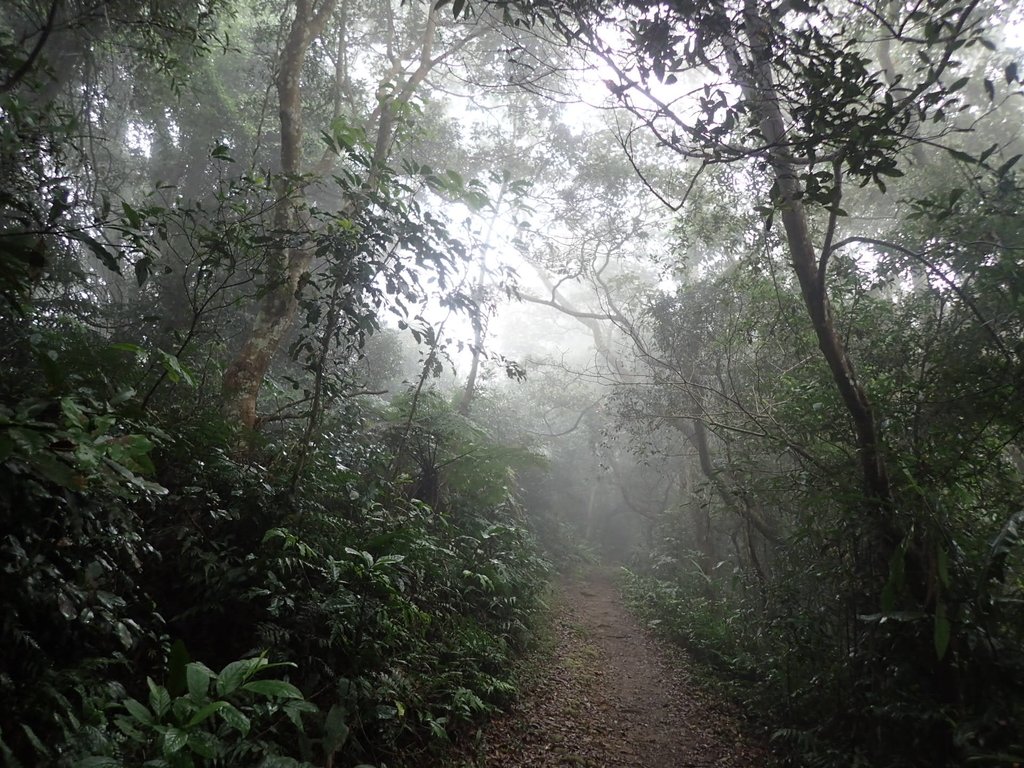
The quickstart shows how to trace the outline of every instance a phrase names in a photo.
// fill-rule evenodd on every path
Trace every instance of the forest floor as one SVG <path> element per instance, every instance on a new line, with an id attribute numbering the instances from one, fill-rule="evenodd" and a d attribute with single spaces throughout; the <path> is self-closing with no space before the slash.
<path id="1" fill-rule="evenodd" d="M 751 736 L 736 712 L 699 683 L 685 654 L 658 641 L 628 613 L 608 572 L 595 571 L 559 582 L 552 607 L 552 636 L 547 648 L 537 653 L 525 677 L 523 694 L 509 712 L 494 719 L 484 735 L 482 758 L 477 764 L 492 768 L 542 768 L 568 766 L 585 768 L 763 768 L 769 754 Z"/>

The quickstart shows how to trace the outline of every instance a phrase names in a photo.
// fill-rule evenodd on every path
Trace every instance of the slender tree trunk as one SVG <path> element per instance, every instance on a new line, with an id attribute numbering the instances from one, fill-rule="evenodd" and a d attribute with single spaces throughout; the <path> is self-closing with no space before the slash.
<path id="1" fill-rule="evenodd" d="M 472 318 L 474 337 L 471 366 L 464 389 L 457 408 L 457 413 L 468 417 L 476 391 L 476 386 L 488 318 L 484 315 L 483 302 L 485 292 L 486 258 L 491 246 L 495 226 L 508 185 L 507 176 L 503 181 L 496 199 L 481 249 L 478 279 L 473 291 L 473 297 L 475 306 Z"/>
<path id="2" fill-rule="evenodd" d="M 771 29 L 756 0 L 744 0 L 744 24 L 749 43 L 749 62 L 743 62 L 738 51 L 731 51 L 730 62 L 737 80 L 745 90 L 760 119 L 760 128 L 768 148 L 767 155 L 777 185 L 782 219 L 793 269 L 821 351 L 853 425 L 860 462 L 863 486 L 879 532 L 890 548 L 897 544 L 899 536 L 890 519 L 892 495 L 881 432 L 871 403 L 863 387 L 858 381 L 854 367 L 843 341 L 834 325 L 831 306 L 826 287 L 825 259 L 820 262 L 810 236 L 807 213 L 802 202 L 802 192 L 795 164 L 786 145 L 787 132 L 772 71 Z"/>
<path id="3" fill-rule="evenodd" d="M 470 414 L 472 403 L 476 393 L 476 386 L 484 337 L 484 320 L 479 314 L 473 318 L 474 341 L 471 364 L 464 389 L 458 405 L 457 412 L 461 415 L 466 417 Z M 477 312 L 481 311 L 479 307 L 479 300 L 483 293 L 482 274 L 481 279 L 475 292 L 478 303 Z"/>
<path id="4" fill-rule="evenodd" d="M 295 242 L 304 223 L 302 219 L 303 193 L 297 182 L 301 167 L 303 125 L 300 75 L 310 44 L 323 30 L 336 4 L 336 0 L 323 0 L 315 7 L 311 0 L 294 0 L 295 15 L 282 53 L 276 82 L 281 132 L 281 179 L 278 185 L 278 205 L 273 219 L 280 245 L 272 255 L 269 273 L 270 284 L 261 300 L 251 331 L 241 350 L 225 371 L 223 382 L 223 412 L 232 421 L 251 430 L 257 423 L 257 398 L 263 381 L 274 355 L 291 325 L 297 308 L 300 282 L 312 264 L 313 252 L 301 242 Z"/>
<path id="5" fill-rule="evenodd" d="M 312 41 L 321 35 L 338 4 L 338 0 L 293 0 L 295 15 L 282 53 L 276 84 L 280 107 L 281 143 L 281 180 L 278 190 L 279 202 L 274 221 L 280 243 L 269 264 L 267 289 L 261 300 L 253 326 L 242 348 L 226 369 L 222 387 L 222 409 L 229 421 L 252 429 L 258 424 L 257 401 L 260 388 L 272 361 L 294 319 L 302 284 L 313 263 L 314 250 L 302 236 L 305 229 L 306 186 L 298 177 L 301 173 L 303 123 L 300 76 Z M 427 7 L 418 49 L 418 68 L 402 78 L 404 56 L 397 59 L 378 90 L 378 105 L 372 116 L 377 125 L 373 157 L 365 182 L 359 193 L 341 201 L 340 210 L 349 214 L 378 189 L 382 182 L 395 131 L 396 116 L 408 102 L 433 68 L 449 54 L 468 43 L 472 34 L 453 44 L 445 55 L 436 56 L 432 54 L 437 25 L 437 11 L 432 5 Z M 313 167 L 314 175 L 328 175 L 336 159 L 326 152 Z M 335 87 L 340 88 L 336 72 Z"/>
<path id="6" fill-rule="evenodd" d="M 778 545 L 782 539 L 769 521 L 752 505 L 746 500 L 737 496 L 726 484 L 713 465 L 706 428 L 703 422 L 695 418 L 690 429 L 677 422 L 673 421 L 691 443 L 697 452 L 701 472 L 710 483 L 721 500 L 740 518 L 752 526 L 771 544 Z"/>

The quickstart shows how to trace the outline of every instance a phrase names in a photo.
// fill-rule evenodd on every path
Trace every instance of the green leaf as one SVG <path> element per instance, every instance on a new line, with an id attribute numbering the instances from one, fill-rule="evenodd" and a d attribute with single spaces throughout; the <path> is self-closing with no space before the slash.
<path id="1" fill-rule="evenodd" d="M 197 662 L 191 662 L 186 667 L 186 683 L 188 692 L 191 698 L 197 703 L 204 701 L 207 697 L 210 680 L 214 677 L 214 673 L 202 664 Z"/>
<path id="2" fill-rule="evenodd" d="M 224 705 L 220 710 L 220 716 L 228 726 L 234 728 L 244 737 L 248 734 L 251 726 L 249 718 L 232 705 L 226 702 L 218 702 Z"/>
<path id="3" fill-rule="evenodd" d="M 83 411 L 73 399 L 68 397 L 61 398 L 61 409 L 68 422 L 81 429 L 87 425 L 88 419 Z"/>
<path id="4" fill-rule="evenodd" d="M 179 639 L 172 642 L 168 662 L 168 672 L 167 689 L 170 694 L 177 697 L 183 694 L 186 690 L 186 668 L 189 661 L 189 655 L 183 642 Z"/>
<path id="5" fill-rule="evenodd" d="M 227 702 L 218 700 L 209 703 L 196 711 L 186 724 L 186 728 L 191 728 L 202 723 L 214 714 L 221 711 L 226 708 L 232 706 Z"/>
<path id="6" fill-rule="evenodd" d="M 174 355 L 159 349 L 156 351 L 167 374 L 169 379 L 175 383 L 183 380 L 189 387 L 195 387 L 195 382 L 191 375 L 181 364 L 178 358 Z"/>
<path id="7" fill-rule="evenodd" d="M 325 721 L 325 732 L 323 744 L 325 756 L 329 756 L 336 752 L 347 740 L 349 733 L 349 728 L 345 722 L 345 709 L 336 703 L 329 711 Z"/>
<path id="8" fill-rule="evenodd" d="M 271 698 L 276 698 L 299 699 L 303 698 L 301 691 L 293 685 L 287 682 L 278 680 L 253 680 L 243 685 L 241 689 Z"/>
<path id="9" fill-rule="evenodd" d="M 171 727 L 164 732 L 162 742 L 162 748 L 164 755 L 173 755 L 185 747 L 188 742 L 189 737 L 188 733 L 177 728 Z"/>
<path id="10" fill-rule="evenodd" d="M 945 147 L 946 151 L 955 159 L 968 164 L 976 164 L 977 160 L 975 157 L 967 153 L 950 147 Z"/>
<path id="11" fill-rule="evenodd" d="M 162 686 L 157 685 L 152 679 L 147 678 L 147 682 L 150 692 L 149 701 L 150 709 L 154 712 L 156 716 L 162 718 L 169 711 L 171 704 L 171 699 L 167 690 Z"/>
<path id="12" fill-rule="evenodd" d="M 374 558 L 372 554 L 363 550 L 359 550 L 349 547 L 345 547 L 345 552 L 351 555 L 362 559 L 367 568 L 372 568 L 374 563 Z"/>
<path id="13" fill-rule="evenodd" d="M 952 93 L 961 90 L 969 81 L 970 77 L 963 77 L 948 86 L 947 91 L 948 93 Z"/>
<path id="14" fill-rule="evenodd" d="M 58 609 L 62 616 L 69 621 L 75 619 L 78 615 L 78 611 L 70 598 L 65 592 L 61 591 L 57 596 Z"/>
<path id="15" fill-rule="evenodd" d="M 120 267 L 115 256 L 110 253 L 104 245 L 94 238 L 84 233 L 75 233 L 70 236 L 82 243 L 96 256 L 103 265 L 111 271 L 121 275 Z"/>
<path id="16" fill-rule="evenodd" d="M 941 601 L 936 604 L 934 616 L 934 644 L 938 660 L 941 660 L 945 655 L 947 651 L 950 639 L 951 631 L 951 625 L 948 619 L 945 604 Z"/>
<path id="17" fill-rule="evenodd" d="M 205 758 L 210 759 L 216 757 L 221 747 L 219 740 L 211 734 L 203 731 L 198 731 L 189 734 L 188 741 L 188 745 L 191 751 Z"/>
<path id="18" fill-rule="evenodd" d="M 34 731 L 29 725 L 22 723 L 21 726 L 22 730 L 29 741 L 37 752 L 42 755 L 49 755 L 50 751 L 42 742 L 38 737 Z"/>
<path id="19" fill-rule="evenodd" d="M 227 664 L 217 676 L 216 689 L 219 695 L 224 696 L 229 695 L 236 690 L 258 670 L 266 665 L 266 660 L 260 657 L 250 659 L 240 660 Z"/>
<path id="20" fill-rule="evenodd" d="M 937 568 L 939 579 L 944 588 L 949 588 L 950 584 L 949 565 L 949 560 L 948 553 L 942 545 L 938 543 L 937 548 Z"/>
<path id="21" fill-rule="evenodd" d="M 123 701 L 122 704 L 131 716 L 137 721 L 147 725 L 153 724 L 153 719 L 151 713 L 145 706 L 135 699 L 130 698 Z"/>
<path id="22" fill-rule="evenodd" d="M 134 263 L 133 267 L 138 287 L 142 287 L 146 282 L 151 273 L 151 268 L 153 261 L 152 257 L 147 256 L 139 259 Z"/>
<path id="23" fill-rule="evenodd" d="M 286 715 L 293 724 L 300 732 L 304 732 L 304 724 L 301 718 L 302 713 L 310 713 L 318 711 L 315 705 L 304 700 L 293 699 L 284 704 L 283 709 Z"/>
<path id="24" fill-rule="evenodd" d="M 115 633 L 125 649 L 125 650 L 129 650 L 132 646 L 134 642 L 132 635 L 127 626 L 124 622 L 117 622 L 115 625 Z"/>
<path id="25" fill-rule="evenodd" d="M 131 740 L 137 743 L 149 743 L 149 737 L 136 728 L 137 721 L 128 717 L 120 716 L 115 718 L 114 723 L 117 729 Z"/>
<path id="26" fill-rule="evenodd" d="M 122 201 L 122 209 L 124 217 L 132 228 L 137 229 L 141 228 L 142 224 L 142 217 L 139 211 L 125 201 Z"/>
<path id="27" fill-rule="evenodd" d="M 210 155 L 211 158 L 225 162 L 232 163 L 236 162 L 230 154 L 230 149 L 226 144 L 219 143 L 211 150 Z"/>
<path id="28" fill-rule="evenodd" d="M 1005 175 L 1021 158 L 1023 156 L 1019 154 L 1012 157 L 1001 165 L 996 172 L 999 177 L 1005 176 Z"/>

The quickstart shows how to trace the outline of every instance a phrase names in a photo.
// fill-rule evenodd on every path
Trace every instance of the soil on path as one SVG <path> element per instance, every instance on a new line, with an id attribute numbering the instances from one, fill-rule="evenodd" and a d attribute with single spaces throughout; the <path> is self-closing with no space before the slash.
<path id="1" fill-rule="evenodd" d="M 745 736 L 744 727 L 733 711 L 695 684 L 680 653 L 657 642 L 626 611 L 616 588 L 607 574 L 596 573 L 561 583 L 555 609 L 553 648 L 549 657 L 543 660 L 520 700 L 510 712 L 497 718 L 488 729 L 484 764 L 490 768 L 541 768 L 569 766 L 591 768 L 760 768 L 766 764 L 766 752 Z"/>

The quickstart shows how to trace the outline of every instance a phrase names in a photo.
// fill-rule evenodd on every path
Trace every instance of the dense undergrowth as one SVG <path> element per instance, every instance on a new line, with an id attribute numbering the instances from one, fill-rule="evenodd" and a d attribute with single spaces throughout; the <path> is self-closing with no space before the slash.
<path id="1" fill-rule="evenodd" d="M 954 622 L 946 676 L 935 675 L 936 633 L 932 622 L 914 612 L 858 613 L 851 605 L 864 599 L 850 595 L 840 570 L 829 571 L 794 544 L 794 554 L 769 583 L 759 583 L 721 563 L 717 578 L 707 579 L 695 564 L 698 555 L 655 554 L 622 571 L 621 583 L 629 605 L 654 631 L 685 648 L 742 706 L 754 726 L 768 729 L 779 765 L 818 768 L 989 765 L 1018 765 L 1024 752 L 1019 726 L 1022 714 L 1019 684 L 1024 666 L 1019 606 L 1021 584 L 1003 581 L 1007 559 L 1020 539 L 1020 516 L 1015 516 L 989 543 L 978 567 L 950 592 L 961 596 L 949 609 Z"/>
<path id="2" fill-rule="evenodd" d="M 0 750 L 9 765 L 409 765 L 421 764 L 455 738 L 465 735 L 511 695 L 511 658 L 524 647 L 547 571 L 516 497 L 509 465 L 474 459 L 492 449 L 483 430 L 456 416 L 439 397 L 411 423 L 407 405 L 335 411 L 324 424 L 325 437 L 299 470 L 289 454 L 297 438 L 287 430 L 269 431 L 243 452 L 201 389 L 182 407 L 186 383 L 170 387 L 151 413 L 141 411 L 131 383 L 142 372 L 131 354 L 79 329 L 63 327 L 47 334 L 38 328 L 5 345 L 0 432 L 2 651 L 6 662 L 0 677 Z M 445 472 L 433 508 L 412 496 L 418 475 L 409 438 L 410 428 L 444 458 L 466 453 Z"/>
<path id="3" fill-rule="evenodd" d="M 835 416 L 843 407 L 807 326 L 789 321 L 802 310 L 799 290 L 778 285 L 774 268 L 754 256 L 712 280 L 665 297 L 650 313 L 669 370 L 659 387 L 636 387 L 620 400 L 625 422 L 645 441 L 656 428 L 666 441 L 681 433 L 690 445 L 688 473 L 680 472 L 679 499 L 658 512 L 627 582 L 631 601 L 646 619 L 736 686 L 747 710 L 769 720 L 779 753 L 793 766 L 898 768 L 971 765 L 1010 766 L 1024 762 L 1024 578 L 1024 513 L 1021 508 L 1021 358 L 991 352 L 1021 335 L 1020 218 L 1005 215 L 1022 200 L 1019 178 L 996 172 L 990 187 L 977 190 L 977 204 L 954 215 L 911 216 L 901 225 L 911 242 L 942 238 L 948 252 L 967 259 L 981 221 L 1017 254 L 1011 268 L 976 253 L 978 278 L 1000 284 L 998 290 L 977 289 L 985 311 L 938 290 L 902 290 L 899 261 L 885 262 L 836 282 L 833 307 L 886 434 L 883 451 L 891 500 L 875 508 L 857 471 L 849 422 Z M 879 284 L 893 285 L 889 293 L 872 294 Z M 696 406 L 714 417 L 689 416 Z"/>

